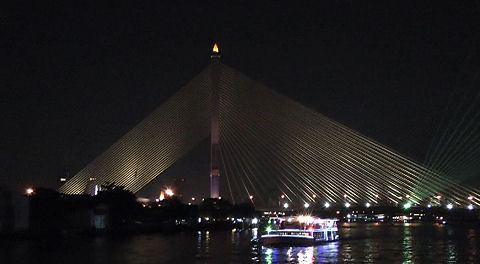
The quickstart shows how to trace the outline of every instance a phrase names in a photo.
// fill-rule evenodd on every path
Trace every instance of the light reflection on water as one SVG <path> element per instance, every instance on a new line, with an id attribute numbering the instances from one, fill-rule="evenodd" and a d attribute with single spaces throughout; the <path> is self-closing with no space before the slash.
<path id="1" fill-rule="evenodd" d="M 479 259 L 477 255 L 480 246 L 475 241 L 480 232 L 479 228 L 444 227 L 416 224 L 394 226 L 390 225 L 352 225 L 339 231 L 343 238 L 339 241 L 306 247 L 261 247 L 263 263 L 330 263 L 334 262 L 367 263 L 478 263 Z"/>
<path id="2" fill-rule="evenodd" d="M 325 263 L 330 262 L 338 259 L 339 242 L 330 242 L 330 243 L 319 245 L 303 247 L 266 247 L 262 246 L 262 254 L 264 258 L 264 263 L 298 263 L 302 264 L 317 263 Z"/>
<path id="3" fill-rule="evenodd" d="M 340 241 L 305 247 L 265 247 L 250 240 L 259 236 L 258 230 L 232 230 L 188 231 L 170 234 L 140 234 L 131 236 L 84 238 L 61 237 L 18 241 L 0 241 L 0 264 L 13 263 L 17 264 L 44 263 L 67 263 L 71 264 L 110 263 L 142 264 L 157 263 L 333 263 L 337 262 L 344 263 L 474 263 L 480 263 L 478 254 L 480 247 L 479 242 L 480 228 L 425 225 L 396 226 L 388 225 L 362 225 L 343 226 L 339 232 L 341 237 Z"/>

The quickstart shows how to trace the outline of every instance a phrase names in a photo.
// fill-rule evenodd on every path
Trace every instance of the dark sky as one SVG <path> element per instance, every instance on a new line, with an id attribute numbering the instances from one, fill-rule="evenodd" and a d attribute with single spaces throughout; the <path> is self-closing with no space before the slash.
<path id="1" fill-rule="evenodd" d="M 209 55 L 213 42 L 219 43 L 224 63 L 284 94 L 420 162 L 424 162 L 435 133 L 448 118 L 451 109 L 463 109 L 474 103 L 473 99 L 479 89 L 480 5 L 478 1 L 462 1 L 418 3 L 414 1 L 331 1 L 313 6 L 301 5 L 293 1 L 265 4 L 225 3 L 218 5 L 199 3 L 182 5 L 160 1 L 132 1 L 128 6 L 117 2 L 81 1 L 35 1 L 34 3 L 2 6 L 0 16 L 2 111 L 2 167 L 0 182 L 17 190 L 26 185 L 57 187 L 58 178 L 65 173 L 66 167 L 73 175 L 117 140 L 210 63 Z"/>

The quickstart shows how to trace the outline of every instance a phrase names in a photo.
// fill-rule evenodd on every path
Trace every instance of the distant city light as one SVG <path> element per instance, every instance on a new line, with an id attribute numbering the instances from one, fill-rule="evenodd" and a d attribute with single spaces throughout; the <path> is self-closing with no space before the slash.
<path id="1" fill-rule="evenodd" d="M 474 208 L 475 207 L 471 204 L 470 205 L 469 204 L 467 208 L 469 209 L 467 210 L 473 210 Z"/>
<path id="2" fill-rule="evenodd" d="M 348 208 L 351 206 L 350 203 L 346 202 L 348 203 L 345 203 L 345 207 Z"/>
<path id="3" fill-rule="evenodd" d="M 439 195 L 434 198 L 438 199 L 441 199 L 443 197 Z"/>
<path id="4" fill-rule="evenodd" d="M 282 194 L 281 197 L 281 199 L 284 199 L 285 197 L 286 196 Z"/>
<path id="5" fill-rule="evenodd" d="M 469 200 L 473 200 L 473 196 L 469 196 L 468 199 Z"/>
<path id="6" fill-rule="evenodd" d="M 191 200 L 194 201 L 197 199 L 194 197 L 192 197 Z"/>
<path id="7" fill-rule="evenodd" d="M 453 204 L 449 203 L 447 206 L 447 209 L 450 210 L 453 208 Z"/>
<path id="8" fill-rule="evenodd" d="M 403 207 L 406 211 L 408 209 L 411 208 L 412 204 L 411 202 L 410 202 L 408 202 L 404 204 Z"/>
<path id="9" fill-rule="evenodd" d="M 316 196 L 314 193 L 312 196 L 315 200 Z"/>
<path id="10" fill-rule="evenodd" d="M 309 203 L 305 203 L 304 206 L 306 208 L 310 207 L 309 206 Z"/>
<path id="11" fill-rule="evenodd" d="M 429 204 L 428 203 L 427 208 L 431 208 L 432 206 L 433 205 Z"/>
<path id="12" fill-rule="evenodd" d="M 62 178 L 64 177 L 60 178 L 60 182 L 65 182 L 66 180 L 66 178 Z"/>
<path id="13" fill-rule="evenodd" d="M 253 199 L 253 195 L 250 195 L 249 198 L 251 201 Z"/>
<path id="14" fill-rule="evenodd" d="M 367 202 L 365 205 L 367 209 L 368 208 L 371 206 L 370 203 Z"/>
<path id="15" fill-rule="evenodd" d="M 34 189 L 32 188 L 27 188 L 25 192 L 26 192 L 26 194 L 30 196 L 31 195 L 34 193 Z"/>
<path id="16" fill-rule="evenodd" d="M 258 223 L 258 219 L 257 218 L 253 218 L 251 223 L 253 224 L 257 224 Z"/>
<path id="17" fill-rule="evenodd" d="M 220 197 L 219 195 L 218 199 L 222 199 L 221 195 Z"/>
<path id="18" fill-rule="evenodd" d="M 289 204 L 288 203 L 284 203 L 283 206 L 285 209 L 289 207 Z"/>
<path id="19" fill-rule="evenodd" d="M 330 206 L 331 205 L 327 202 L 325 202 L 324 206 L 326 207 L 324 208 L 329 208 Z"/>
<path id="20" fill-rule="evenodd" d="M 173 190 L 169 189 L 166 189 L 165 192 L 166 195 L 169 196 L 173 196 L 174 194 Z"/>

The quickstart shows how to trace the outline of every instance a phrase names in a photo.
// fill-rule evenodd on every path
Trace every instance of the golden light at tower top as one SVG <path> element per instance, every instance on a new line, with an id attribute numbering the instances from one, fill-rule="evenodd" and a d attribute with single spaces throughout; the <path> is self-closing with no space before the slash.
<path id="1" fill-rule="evenodd" d="M 215 42 L 212 50 L 213 53 L 219 53 L 219 49 L 217 44 Z"/>

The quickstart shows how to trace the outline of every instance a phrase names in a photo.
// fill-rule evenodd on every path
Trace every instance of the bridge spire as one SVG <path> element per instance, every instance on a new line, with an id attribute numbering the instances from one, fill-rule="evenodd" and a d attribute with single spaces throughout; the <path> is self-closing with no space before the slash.
<path id="1" fill-rule="evenodd" d="M 210 187 L 210 198 L 219 198 L 220 180 L 220 156 L 219 133 L 219 97 L 218 90 L 220 74 L 220 55 L 217 43 L 215 43 L 213 47 L 211 57 L 212 61 L 211 80 L 211 111 L 210 115 L 211 121 L 211 154 Z"/>
<path id="2" fill-rule="evenodd" d="M 214 45 L 212 49 L 212 53 L 211 56 L 212 62 L 220 62 L 220 56 L 221 58 L 219 50 L 217 43 L 214 43 Z"/>

